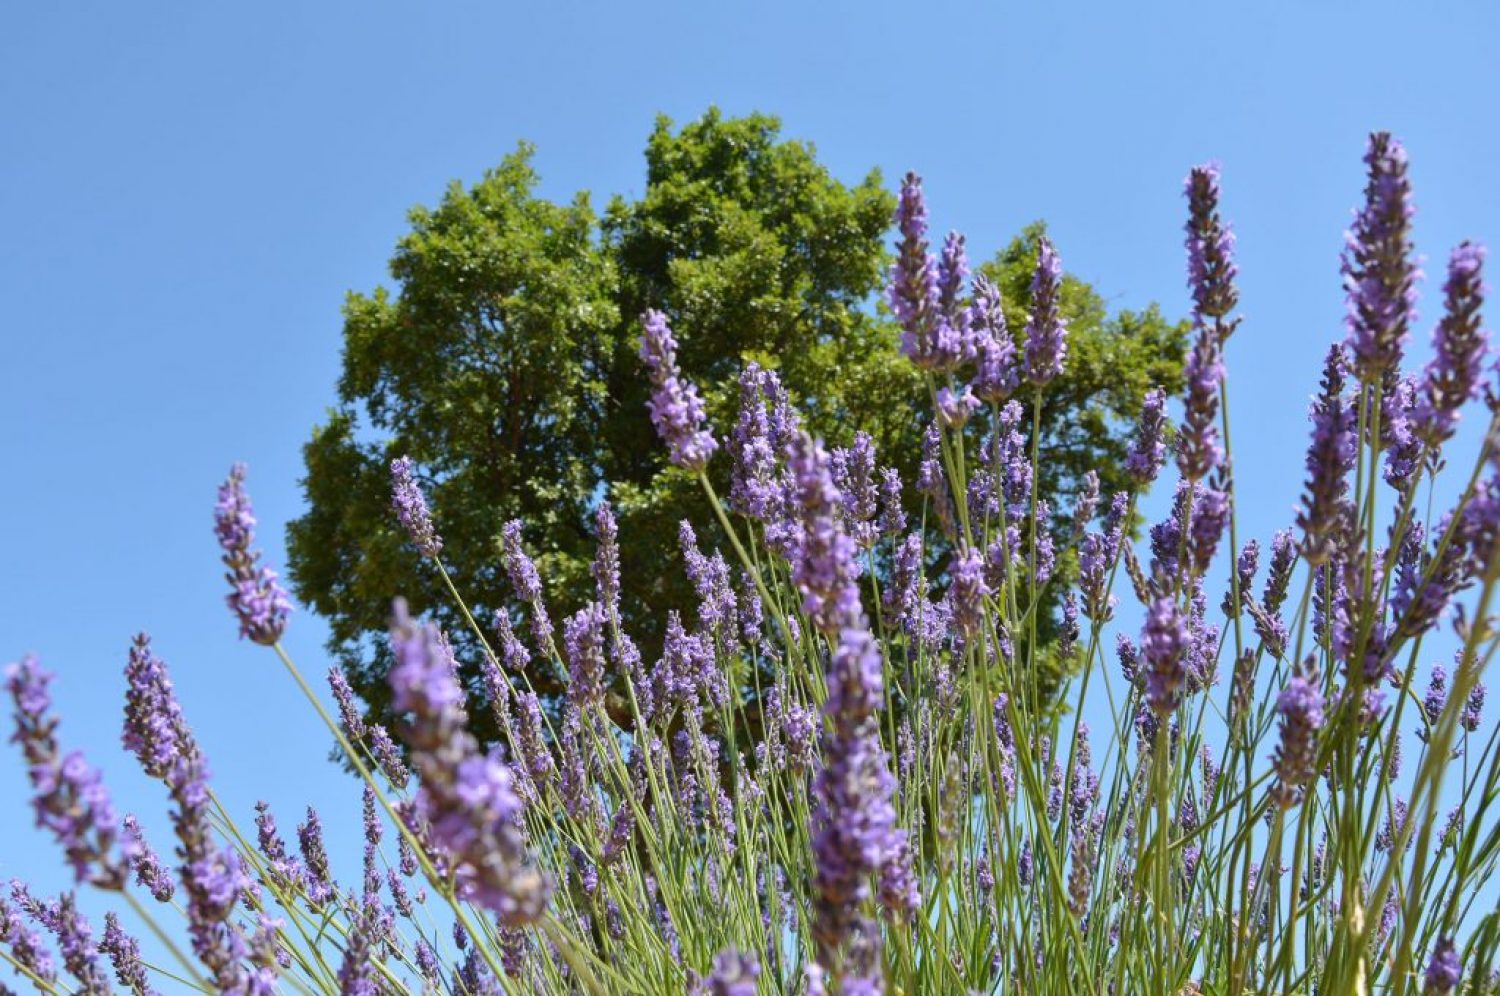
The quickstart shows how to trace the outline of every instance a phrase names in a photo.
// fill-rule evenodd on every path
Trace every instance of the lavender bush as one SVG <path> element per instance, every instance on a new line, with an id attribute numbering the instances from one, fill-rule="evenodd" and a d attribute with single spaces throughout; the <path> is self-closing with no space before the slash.
<path id="1" fill-rule="evenodd" d="M 1238 543 L 1225 356 L 1239 325 L 1233 233 L 1220 214 L 1217 168 L 1190 171 L 1186 244 L 1195 333 L 1181 420 L 1171 428 L 1160 391 L 1149 397 L 1127 464 L 1137 491 L 1103 496 L 1094 479 L 1067 510 L 1036 497 L 1040 403 L 1067 360 L 1067 330 L 1057 311 L 1059 253 L 1042 242 L 1025 329 L 1011 334 L 994 285 L 969 275 L 959 235 L 931 254 L 921 181 L 905 179 L 888 298 L 932 396 L 920 480 L 905 482 L 881 464 L 868 437 L 831 450 L 805 432 L 772 370 L 746 366 L 739 419 L 720 444 L 695 387 L 681 376 L 667 315 L 647 312 L 641 346 L 653 420 L 673 463 L 700 482 L 726 550 L 707 553 L 684 522 L 681 567 L 700 595 L 696 618 L 670 617 L 659 660 L 647 660 L 621 624 L 619 538 L 608 501 L 598 503 L 594 599 L 555 626 L 519 521 L 505 526 L 501 555 L 516 598 L 482 627 L 443 566 L 441 537 L 407 459 L 392 463 L 392 511 L 456 600 L 486 651 L 483 688 L 463 688 L 448 637 L 392 600 L 389 724 L 368 725 L 336 668 L 329 713 L 280 646 L 291 604 L 254 547 L 255 520 L 238 465 L 221 490 L 215 518 L 240 635 L 271 648 L 304 691 L 364 784 L 364 856 L 359 879 L 337 879 L 313 808 L 289 844 L 265 803 L 247 833 L 214 797 L 208 764 L 146 635 L 129 647 L 122 742 L 171 800 L 170 838 L 116 813 L 96 769 L 66 747 L 41 665 L 27 657 L 5 673 L 39 826 L 55 836 L 79 883 L 119 894 L 170 961 L 150 963 L 114 913 L 97 936 L 70 893 L 47 900 L 17 881 L 0 901 L 0 956 L 41 992 L 648 993 L 1491 993 L 1500 926 L 1492 875 L 1500 850 L 1498 727 L 1485 721 L 1483 672 L 1499 645 L 1490 606 L 1500 569 L 1500 403 L 1481 322 L 1483 249 L 1466 242 L 1451 253 L 1430 359 L 1416 375 L 1402 369 L 1417 314 L 1406 152 L 1391 135 L 1371 136 L 1367 186 L 1344 251 L 1347 335 L 1330 347 L 1311 412 L 1305 483 L 1294 523 L 1265 542 Z M 1491 428 L 1471 461 L 1446 451 L 1460 414 L 1483 394 Z M 1168 513 L 1133 544 L 1140 497 L 1172 460 L 1177 476 Z M 1067 554 L 1078 562 L 1045 645 L 1039 612 Z M 1071 664 L 1060 708 L 1037 684 L 1043 653 Z M 504 741 L 487 751 L 466 729 L 470 715 L 492 709 Z M 914 495 L 948 540 L 933 550 L 903 504 Z M 566 702 L 546 710 L 531 682 L 542 671 L 566 683 Z M 705 472 L 715 459 L 731 462 L 727 502 Z M 1140 630 L 1116 620 L 1121 595 L 1140 603 Z M 1457 499 L 1434 509 L 1433 484 L 1446 474 Z M 624 731 L 605 712 L 613 696 L 632 721 Z"/>

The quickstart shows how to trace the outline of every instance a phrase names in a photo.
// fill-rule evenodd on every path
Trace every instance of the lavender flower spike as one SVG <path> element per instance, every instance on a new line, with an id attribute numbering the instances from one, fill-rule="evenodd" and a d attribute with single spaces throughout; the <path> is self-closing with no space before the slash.
<path id="1" fill-rule="evenodd" d="M 1308 477 L 1306 495 L 1296 523 L 1305 532 L 1299 551 L 1311 566 L 1316 566 L 1326 562 L 1334 554 L 1335 536 L 1341 506 L 1348 489 L 1348 476 L 1354 465 L 1356 445 L 1353 407 L 1344 395 L 1344 352 L 1337 344 L 1329 349 L 1320 393 L 1309 414 L 1313 425 L 1313 436 L 1306 458 Z"/>
<path id="2" fill-rule="evenodd" d="M 793 441 L 790 462 L 795 481 L 795 496 L 802 528 L 802 538 L 793 567 L 793 579 L 803 596 L 804 608 L 820 630 L 832 637 L 848 626 L 862 626 L 864 622 L 857 580 L 856 547 L 839 523 L 841 496 L 832 481 L 829 457 L 820 444 L 802 432 Z"/>
<path id="3" fill-rule="evenodd" d="M 164 780 L 175 765 L 186 739 L 190 739 L 172 685 L 162 661 L 151 652 L 149 635 L 142 633 L 134 636 L 125 672 L 127 684 L 125 715 L 122 733 L 122 745 L 138 758 L 147 776 Z"/>
<path id="4" fill-rule="evenodd" d="M 950 567 L 955 627 L 966 637 L 971 637 L 978 632 L 983 620 L 983 598 L 991 593 L 984 576 L 985 565 L 983 556 L 976 550 L 967 549 L 955 557 Z"/>
<path id="5" fill-rule="evenodd" d="M 1224 321 L 1237 304 L 1238 296 L 1233 282 L 1238 270 L 1233 258 L 1234 236 L 1230 227 L 1222 221 L 1218 212 L 1220 170 L 1218 164 L 1210 163 L 1192 168 L 1184 186 L 1190 209 L 1189 220 L 1186 224 L 1189 286 L 1194 300 L 1194 316 L 1197 324 L 1217 326 L 1221 345 L 1238 323 Z"/>
<path id="6" fill-rule="evenodd" d="M 121 928 L 117 915 L 111 911 L 105 915 L 106 928 L 99 948 L 109 957 L 119 983 L 137 996 L 151 996 L 156 992 L 150 987 L 145 964 L 141 959 L 138 942 Z"/>
<path id="7" fill-rule="evenodd" d="M 107 975 L 98 962 L 98 949 L 93 941 L 91 928 L 83 914 L 77 909 L 75 896 L 71 893 L 63 893 L 56 902 L 48 904 L 48 925 L 56 937 L 67 970 L 80 983 L 78 991 L 83 996 L 108 996 L 112 991 Z"/>
<path id="8" fill-rule="evenodd" d="M 815 811 L 812 843 L 816 866 L 813 880 L 814 922 L 812 930 L 823 965 L 853 935 L 869 936 L 859 912 L 870 893 L 869 878 L 904 846 L 905 836 L 896 826 L 893 799 L 895 784 L 881 743 L 875 713 L 883 701 L 882 663 L 879 646 L 864 628 L 845 628 L 831 660 L 825 711 L 831 722 L 823 744 L 823 766 L 814 780 Z"/>
<path id="9" fill-rule="evenodd" d="M 999 288 L 983 275 L 975 275 L 973 282 L 973 299 L 969 313 L 969 325 L 977 353 L 976 374 L 970 386 L 973 392 L 981 401 L 996 404 L 1005 402 L 1018 386 L 1018 372 L 1016 368 L 1015 346 L 1008 329 Z"/>
<path id="10" fill-rule="evenodd" d="M 1424 996 L 1446 996 L 1455 990 L 1462 976 L 1462 962 L 1451 937 L 1442 937 L 1436 943 L 1424 977 Z"/>
<path id="11" fill-rule="evenodd" d="M 436 558 L 442 549 L 442 542 L 434 527 L 426 499 L 413 476 L 413 462 L 409 456 L 403 456 L 393 460 L 390 465 L 392 481 L 392 506 L 415 546 L 425 557 Z"/>
<path id="12" fill-rule="evenodd" d="M 1482 267 L 1486 252 L 1482 245 L 1464 241 L 1451 254 L 1445 286 L 1445 313 L 1432 335 L 1434 356 L 1427 366 L 1420 385 L 1415 414 L 1416 433 L 1432 445 L 1439 445 L 1453 434 L 1461 407 L 1475 396 L 1488 344 L 1480 313 L 1483 301 Z"/>
<path id="13" fill-rule="evenodd" d="M 436 628 L 412 621 L 402 600 L 396 600 L 390 636 L 396 662 L 390 673 L 394 709 L 408 717 L 401 726 L 421 785 L 415 800 L 416 809 L 427 825 L 434 848 L 451 866 L 459 897 L 490 909 L 506 927 L 522 926 L 539 918 L 545 907 L 551 887 L 528 855 L 520 819 L 522 803 L 516 792 L 514 776 L 495 751 L 482 754 L 478 743 L 467 730 L 462 691 L 447 665 Z"/>
<path id="14" fill-rule="evenodd" d="M 1280 741 L 1274 759 L 1277 778 L 1270 791 L 1273 802 L 1281 809 L 1288 809 L 1300 802 L 1303 786 L 1315 776 L 1316 737 L 1324 722 L 1324 700 L 1317 683 L 1316 674 L 1310 670 L 1295 672 L 1278 697 L 1276 709 L 1280 716 Z"/>
<path id="15" fill-rule="evenodd" d="M 925 370 L 936 370 L 944 365 L 944 357 L 937 340 L 942 308 L 937 266 L 929 251 L 926 239 L 928 215 L 919 175 L 909 172 L 903 180 L 895 222 L 901 234 L 896 262 L 891 267 L 887 295 L 888 301 L 902 329 L 901 350 L 916 366 Z"/>
<path id="16" fill-rule="evenodd" d="M 1218 435 L 1219 390 L 1224 376 L 1220 332 L 1213 326 L 1200 324 L 1195 344 L 1185 366 L 1186 391 L 1183 424 L 1176 440 L 1176 457 L 1179 470 L 1184 480 L 1196 482 L 1206 477 L 1221 464 L 1224 454 Z"/>
<path id="17" fill-rule="evenodd" d="M 215 532 L 224 551 L 223 561 L 230 570 L 226 576 L 232 590 L 226 600 L 232 612 L 239 618 L 241 636 L 267 646 L 277 643 L 284 631 L 292 606 L 273 569 L 259 564 L 260 553 L 252 550 L 256 521 L 251 503 L 243 488 L 246 469 L 244 464 L 234 464 L 225 482 L 220 486 L 215 511 Z"/>
<path id="18" fill-rule="evenodd" d="M 1150 667 L 1147 676 L 1147 697 L 1155 712 L 1165 716 L 1178 707 L 1182 687 L 1186 677 L 1185 654 L 1189 640 L 1187 623 L 1175 602 L 1170 597 L 1159 597 L 1149 607 L 1141 642 L 1141 650 Z"/>
<path id="19" fill-rule="evenodd" d="M 705 416 L 702 400 L 695 386 L 682 379 L 676 356 L 677 344 L 662 312 L 648 309 L 642 316 L 644 331 L 640 351 L 641 358 L 650 369 L 654 392 L 648 405 L 652 420 L 661 438 L 669 447 L 672 463 L 690 471 L 702 470 L 718 445 L 711 434 L 703 428 Z"/>
<path id="20" fill-rule="evenodd" d="M 36 933 L 26 926 L 20 914 L 0 895 L 0 941 L 8 945 L 15 962 L 38 978 L 48 983 L 56 982 L 56 971 L 50 954 Z"/>
<path id="21" fill-rule="evenodd" d="M 246 937 L 231 917 L 250 884 L 237 851 L 219 846 L 209 815 L 208 765 L 183 717 L 164 664 L 150 653 L 148 637 L 137 636 L 127 666 L 126 745 L 137 752 L 148 772 L 165 780 L 174 806 L 171 817 L 179 845 L 181 883 L 186 897 L 188 928 L 194 952 L 208 969 L 213 983 L 222 992 L 245 993 L 260 974 L 248 972 L 242 962 L 246 949 Z M 156 771 L 157 755 L 131 746 L 132 732 L 142 727 L 171 731 L 169 762 Z"/>
<path id="22" fill-rule="evenodd" d="M 1132 444 L 1125 461 L 1125 470 L 1138 487 L 1145 489 L 1156 479 L 1164 462 L 1166 445 L 1164 440 L 1167 424 L 1165 409 L 1166 394 L 1161 388 L 1154 388 L 1145 395 L 1141 412 Z"/>
<path id="23" fill-rule="evenodd" d="M 518 518 L 506 522 L 502 528 L 502 563 L 519 598 L 531 606 L 531 633 L 538 649 L 545 653 L 551 645 L 553 627 L 546 608 L 541 578 L 535 563 L 525 550 L 522 536 L 523 524 Z"/>
<path id="24" fill-rule="evenodd" d="M 77 750 L 64 756 L 54 734 L 59 721 L 48 713 L 52 704 L 47 687 L 53 676 L 41 668 L 34 657 L 29 656 L 6 668 L 6 684 L 15 705 L 13 740 L 21 745 L 33 791 L 37 826 L 50 830 L 63 848 L 78 882 L 87 880 L 105 889 L 120 889 L 125 883 L 128 868 L 113 854 L 119 831 L 119 822 L 99 774 Z"/>
<path id="25" fill-rule="evenodd" d="M 135 882 L 149 891 L 157 901 L 165 903 L 171 900 L 175 891 L 171 876 L 162 864 L 159 856 L 146 840 L 136 817 L 127 813 L 122 823 L 122 851 L 135 875 Z"/>
<path id="26" fill-rule="evenodd" d="M 1364 203 L 1347 235 L 1342 264 L 1346 294 L 1347 345 L 1355 374 L 1366 384 L 1378 385 L 1399 367 L 1410 324 L 1415 318 L 1416 282 L 1420 275 L 1412 261 L 1411 222 L 1413 212 L 1407 170 L 1407 155 L 1401 143 L 1386 132 L 1372 133 L 1364 160 L 1369 170 Z"/>
<path id="27" fill-rule="evenodd" d="M 1031 308 L 1026 329 L 1025 375 L 1033 385 L 1044 386 L 1060 374 L 1067 354 L 1066 321 L 1060 313 L 1060 295 L 1062 275 L 1062 264 L 1049 239 L 1044 236 L 1039 238 L 1037 264 L 1031 285 Z"/>

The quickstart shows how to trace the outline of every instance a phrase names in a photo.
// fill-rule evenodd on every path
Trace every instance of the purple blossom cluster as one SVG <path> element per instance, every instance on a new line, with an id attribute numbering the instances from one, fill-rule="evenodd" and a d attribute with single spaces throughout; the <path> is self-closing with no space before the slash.
<path id="1" fill-rule="evenodd" d="M 653 388 L 649 408 L 653 424 L 669 449 L 673 463 L 687 470 L 701 471 L 717 447 L 717 442 L 704 427 L 705 415 L 702 400 L 695 386 L 683 379 L 677 361 L 677 343 L 662 312 L 649 309 L 642 317 L 643 334 L 639 355 L 650 371 Z"/>
<path id="2" fill-rule="evenodd" d="M 245 465 L 235 464 L 225 482 L 220 486 L 215 513 L 215 531 L 224 553 L 223 558 L 231 591 L 225 601 L 239 620 L 241 636 L 260 644 L 271 645 L 278 641 L 285 629 L 291 603 L 274 570 L 260 563 L 260 553 L 253 549 L 256 520 L 250 500 L 244 489 Z"/>
<path id="3" fill-rule="evenodd" d="M 1031 307 L 1026 328 L 1025 376 L 1029 382 L 1041 388 L 1061 374 L 1067 353 L 1067 324 L 1061 310 L 1062 264 L 1050 240 L 1044 236 L 1038 240 L 1038 257 L 1031 286 Z"/>
<path id="4" fill-rule="evenodd" d="M 432 845 L 451 867 L 458 895 L 491 911 L 506 925 L 517 926 L 534 921 L 544 909 L 551 886 L 528 855 L 521 821 L 522 803 L 515 790 L 513 773 L 493 750 L 485 754 L 467 730 L 462 691 L 449 667 L 435 628 L 411 619 L 402 600 L 397 600 L 393 610 L 391 643 L 396 662 L 389 675 L 394 710 L 407 718 L 400 727 L 420 783 L 414 807 Z"/>
<path id="5" fill-rule="evenodd" d="M 392 505 L 400 522 L 416 547 L 425 557 L 434 558 L 441 552 L 442 542 L 434 527 L 425 496 L 413 476 L 413 461 L 407 455 L 392 460 L 390 467 L 392 482 Z"/>
<path id="6" fill-rule="evenodd" d="M 104 888 L 119 889 L 125 881 L 126 867 L 115 852 L 119 833 L 119 822 L 102 778 L 79 750 L 64 754 L 56 738 L 58 720 L 50 713 L 52 702 L 47 686 L 54 676 L 42 669 L 34 657 L 29 656 L 6 667 L 6 685 L 14 705 L 15 741 L 21 746 L 34 795 L 33 804 L 37 826 L 50 832 L 63 850 L 78 882 L 89 881 Z"/>
<path id="7" fill-rule="evenodd" d="M 1415 320 L 1416 284 L 1420 274 L 1412 260 L 1411 221 L 1414 211 L 1407 174 L 1408 162 L 1404 146 L 1387 132 L 1372 133 L 1364 159 L 1368 173 L 1364 202 L 1347 234 L 1342 266 L 1346 293 L 1346 347 L 1350 353 L 1352 371 L 1366 384 L 1381 385 L 1400 364 L 1410 325 Z"/>

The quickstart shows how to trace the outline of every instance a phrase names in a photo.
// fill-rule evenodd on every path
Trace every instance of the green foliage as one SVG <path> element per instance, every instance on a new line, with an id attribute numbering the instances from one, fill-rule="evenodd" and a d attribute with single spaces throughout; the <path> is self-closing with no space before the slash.
<path id="1" fill-rule="evenodd" d="M 713 110 L 679 130 L 659 118 L 646 146 L 646 193 L 636 202 L 614 197 L 600 219 L 583 193 L 564 206 L 536 196 L 530 148 L 524 145 L 469 189 L 454 183 L 436 209 L 417 208 L 390 264 L 397 290 L 350 295 L 345 307 L 345 351 L 338 405 L 306 446 L 308 512 L 289 526 L 289 569 L 297 594 L 332 625 L 331 646 L 375 714 L 387 700 L 382 640 L 391 592 L 404 592 L 416 611 L 432 610 L 469 662 L 478 659 L 432 565 L 422 565 L 388 508 L 387 464 L 402 453 L 416 461 L 445 545 L 444 560 L 468 602 L 493 612 L 511 597 L 495 549 L 503 522 L 520 516 L 548 586 L 555 619 L 577 608 L 591 590 L 592 507 L 608 492 L 620 518 L 626 621 L 649 655 L 668 609 L 689 605 L 686 579 L 660 565 L 676 562 L 677 523 L 686 517 L 712 539 L 695 481 L 667 466 L 646 412 L 647 385 L 636 356 L 638 314 L 649 305 L 667 310 L 680 337 L 682 369 L 702 388 L 712 422 L 721 435 L 734 422 L 738 373 L 749 359 L 777 370 L 813 431 L 836 445 L 863 428 L 911 482 L 929 403 L 919 375 L 898 353 L 896 327 L 876 301 L 882 288 L 894 199 L 875 170 L 851 187 L 829 174 L 809 144 L 781 138 L 777 119 L 760 115 L 728 120 Z M 1062 506 L 1086 469 L 1098 469 L 1106 491 L 1123 486 L 1119 468 L 1128 421 L 1152 384 L 1176 389 L 1184 352 L 1185 326 L 1166 321 L 1155 309 L 1111 315 L 1092 287 L 1069 276 L 1062 300 L 1071 330 L 1068 370 L 1049 391 L 1043 416 L 1043 494 Z M 985 268 L 1006 293 L 1012 329 L 1022 330 L 1039 224 L 1030 226 Z M 532 677 L 543 694 L 560 690 L 558 680 L 542 672 Z M 712 471 L 724 484 L 728 468 L 721 458 Z"/>

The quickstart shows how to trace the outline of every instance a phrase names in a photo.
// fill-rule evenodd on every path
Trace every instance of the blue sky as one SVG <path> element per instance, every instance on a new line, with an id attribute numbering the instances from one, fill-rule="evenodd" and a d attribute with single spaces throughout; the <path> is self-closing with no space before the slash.
<path id="1" fill-rule="evenodd" d="M 1094 282 L 1112 304 L 1184 310 L 1180 181 L 1190 165 L 1214 157 L 1224 164 L 1225 209 L 1238 231 L 1244 325 L 1229 348 L 1242 536 L 1268 536 L 1288 519 L 1300 486 L 1305 407 L 1325 345 L 1342 333 L 1338 259 L 1343 229 L 1361 191 L 1364 134 L 1392 129 L 1408 144 L 1418 205 L 1417 238 L 1430 270 L 1414 357 L 1423 358 L 1448 247 L 1468 236 L 1500 244 L 1500 62 L 1493 58 L 1500 8 L 1488 3 L 1039 4 L 727 3 L 384 4 L 328 1 L 301 5 L 24 4 L 0 13 L 0 286 L 6 487 L 0 489 L 0 659 L 34 650 L 56 672 L 64 736 L 102 764 L 122 804 L 165 833 L 160 795 L 116 749 L 122 668 L 131 633 L 149 629 L 173 672 L 229 805 L 247 818 L 255 797 L 270 798 L 289 830 L 303 802 L 318 800 L 349 875 L 357 868 L 358 788 L 321 761 L 328 742 L 269 652 L 235 641 L 209 526 L 215 486 L 233 460 L 246 460 L 269 557 L 282 561 L 281 526 L 300 511 L 300 447 L 334 396 L 343 294 L 379 284 L 409 206 L 434 202 L 451 179 L 473 180 L 523 139 L 535 142 L 544 195 L 640 193 L 645 139 L 658 111 L 683 121 L 715 103 L 729 113 L 772 111 L 847 181 L 878 165 L 891 182 L 908 168 L 924 174 L 936 228 L 960 227 L 984 257 L 1031 219 L 1046 218 L 1068 269 Z M 50 891 L 66 884 L 51 843 L 23 829 L 24 777 L 16 760 L 0 764 L 0 877 L 22 874 Z M 314 677 L 323 670 L 321 621 L 300 612 L 286 643 Z"/>

